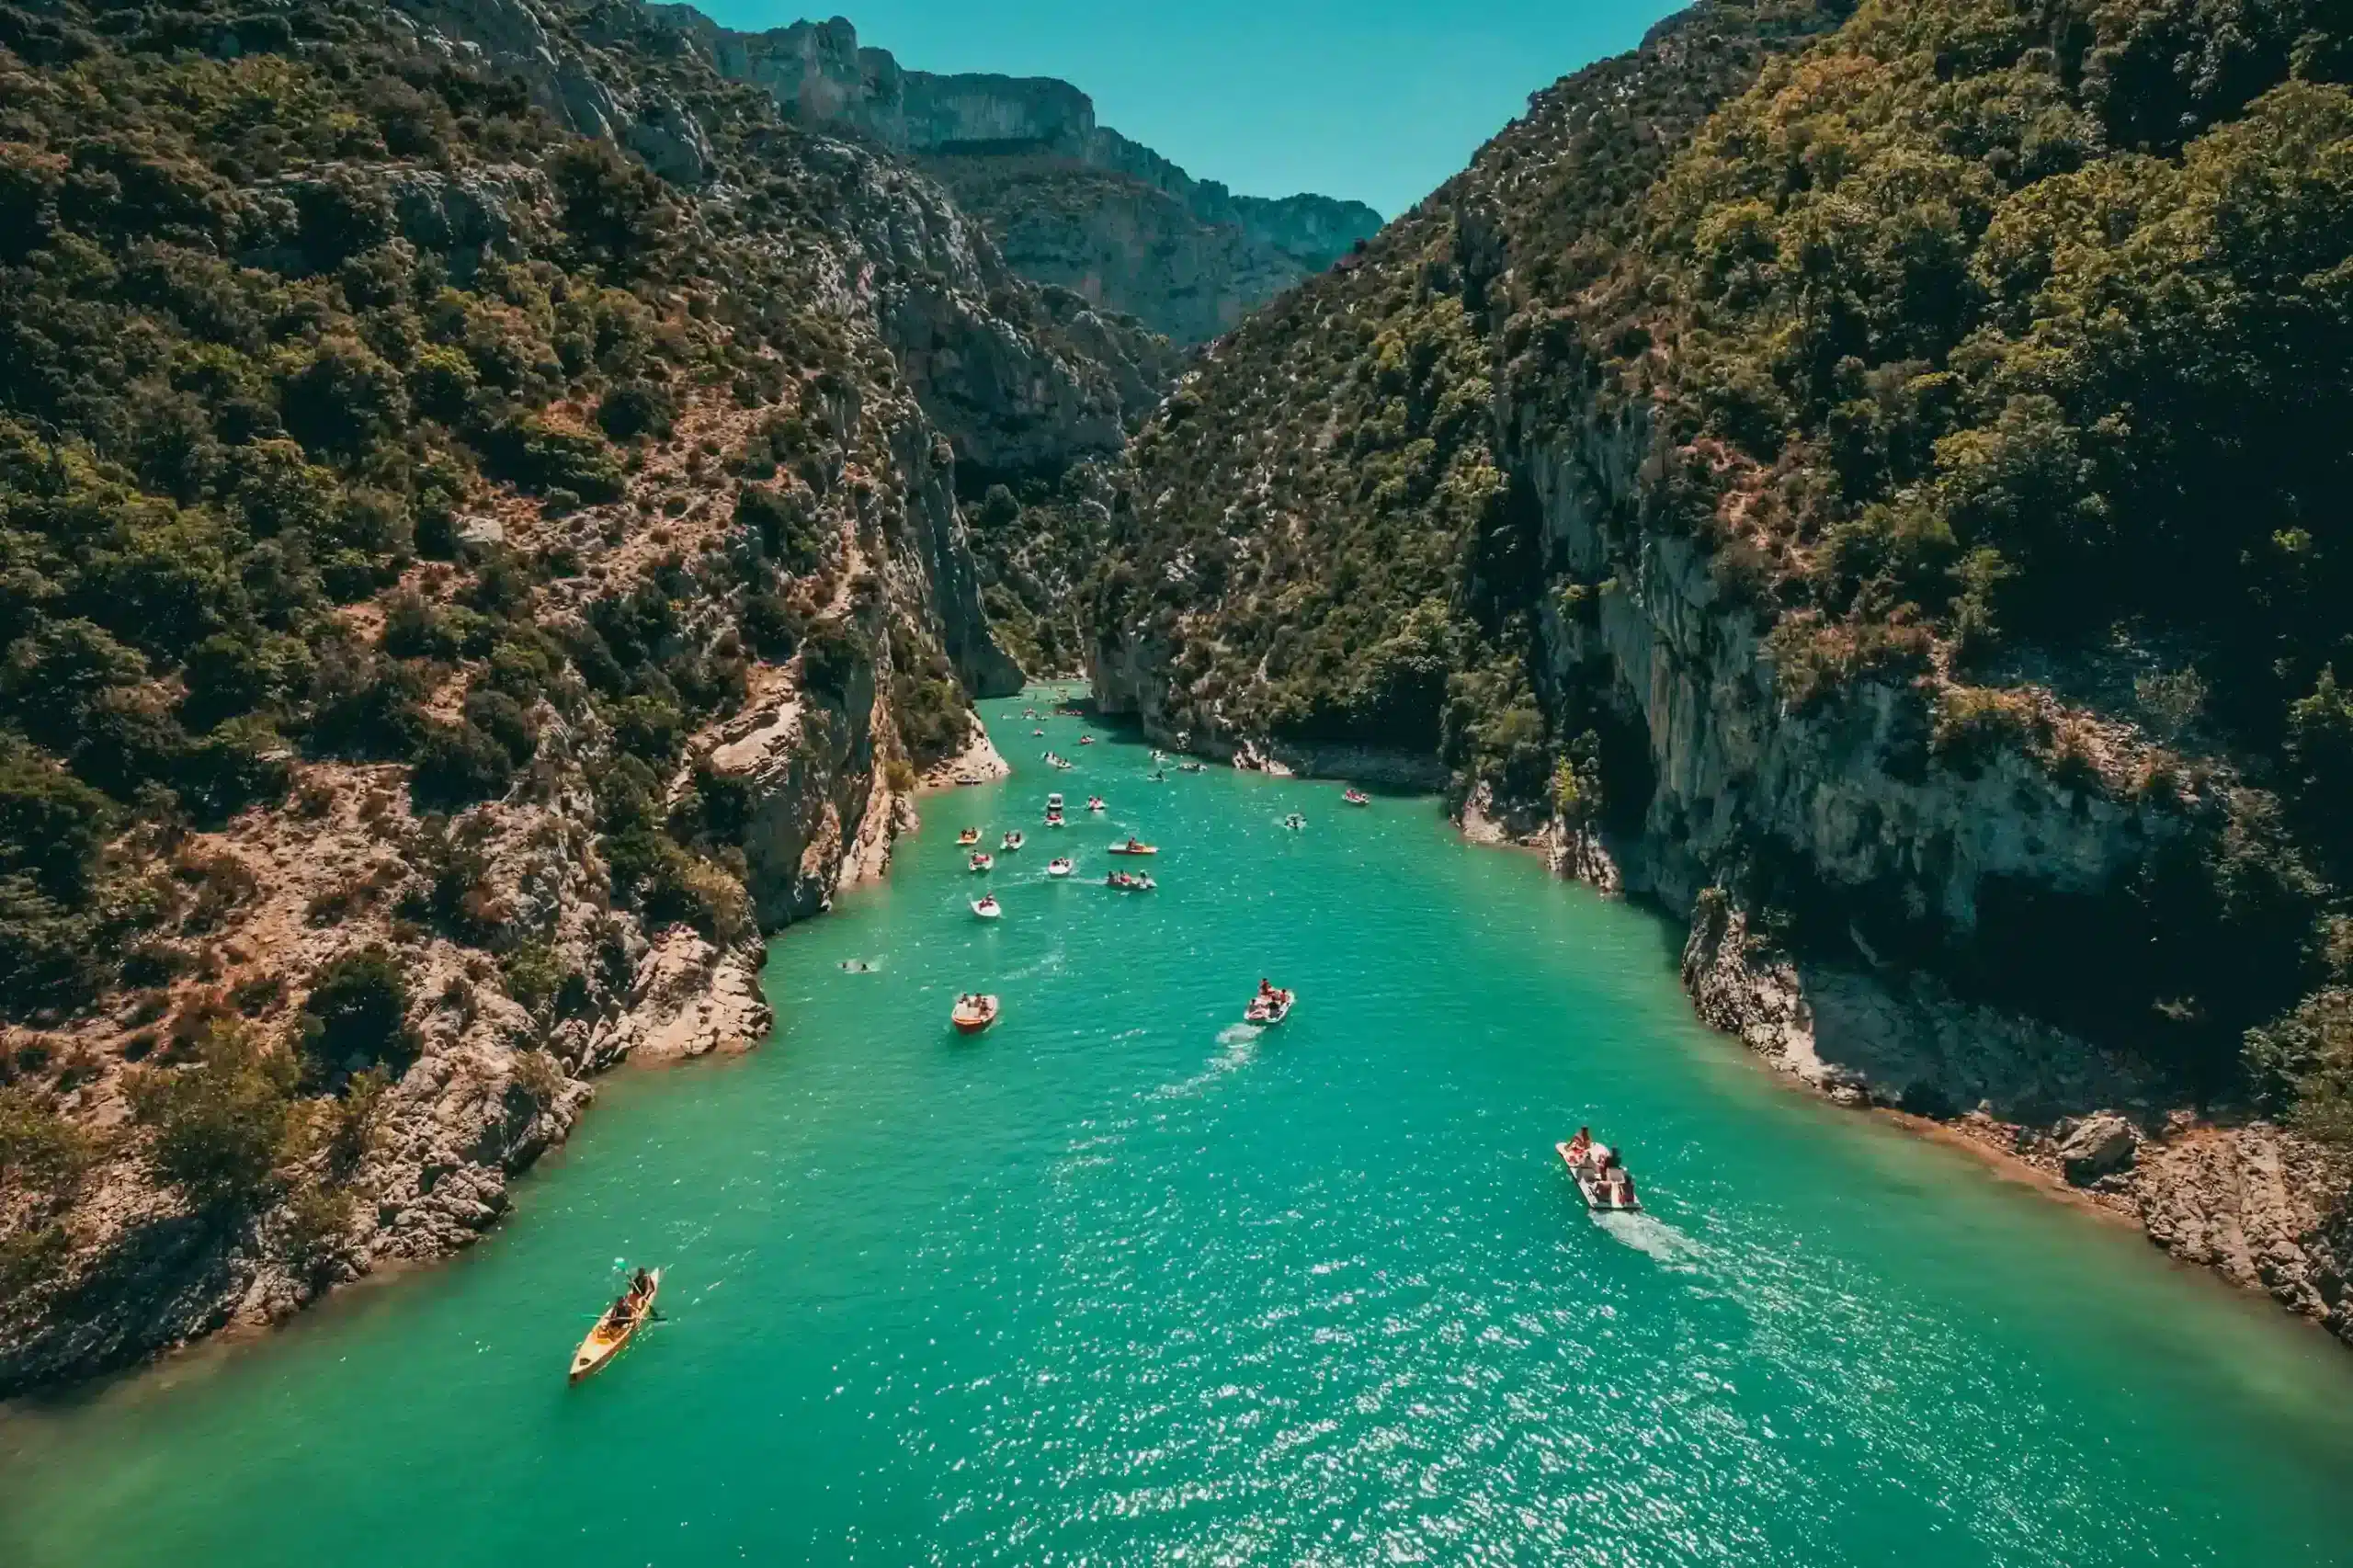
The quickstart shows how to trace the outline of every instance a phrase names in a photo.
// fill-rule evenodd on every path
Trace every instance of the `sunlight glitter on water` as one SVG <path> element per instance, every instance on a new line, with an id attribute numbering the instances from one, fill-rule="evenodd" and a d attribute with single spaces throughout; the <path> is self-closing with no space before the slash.
<path id="1" fill-rule="evenodd" d="M 746 1061 L 612 1077 L 572 1146 L 521 1185 L 516 1215 L 470 1257 L 331 1306 L 273 1341 L 0 1425 L 0 1531 L 27 1568 L 138 1563 L 463 1565 L 787 1562 L 2033 1564 L 2323 1562 L 2352 1533 L 2353 1360 L 2318 1336 L 1938 1147 L 1789 1092 L 1690 1017 L 1656 923 L 1549 879 L 1530 858 L 1461 846 L 1427 801 L 1333 811 L 1336 786 L 1207 772 L 1142 790 L 1143 748 L 1104 742 L 1072 773 L 933 798 L 888 881 L 777 939 L 768 972 L 779 1038 Z M 1086 866 L 1129 827 L 1162 844 L 1153 896 L 994 876 L 1007 917 L 976 923 L 954 826 L 1026 824 L 1050 787 L 1110 796 L 1116 818 L 1058 835 Z M 664 1261 L 674 1318 L 596 1383 L 566 1391 L 557 1370 L 620 1257 Z M 1649 1211 L 1588 1217 L 1552 1147 L 1582 1122 L 1626 1148 Z M 973 985 L 1000 993 L 1006 1014 L 984 1037 L 954 1036 L 948 1004 Z M 1261 975 L 1301 990 L 1302 1009 L 1278 1029 L 1238 1022 Z"/>

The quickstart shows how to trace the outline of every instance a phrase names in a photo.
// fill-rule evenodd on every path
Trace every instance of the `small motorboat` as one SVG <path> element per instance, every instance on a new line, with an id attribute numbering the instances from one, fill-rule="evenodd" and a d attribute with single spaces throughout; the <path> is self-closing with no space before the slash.
<path id="1" fill-rule="evenodd" d="M 1059 829 L 1066 825 L 1064 817 L 1061 813 L 1057 812 L 1049 815 L 1045 820 L 1045 825 L 1050 828 Z"/>
<path id="2" fill-rule="evenodd" d="M 1205 764 L 1197 760 L 1179 763 L 1179 770 L 1188 774 L 1203 772 L 1205 768 Z"/>
<path id="3" fill-rule="evenodd" d="M 1078 744 L 1082 745 L 1091 745 L 1096 743 L 1091 735 L 1082 734 Z"/>
<path id="4" fill-rule="evenodd" d="M 1026 839 L 1024 834 L 1017 830 L 1012 830 L 1004 835 L 1001 843 L 1001 852 L 1017 852 L 1025 846 Z"/>
<path id="5" fill-rule="evenodd" d="M 1055 756 L 1051 765 L 1058 769 L 1070 770 L 1074 766 L 1069 760 Z"/>
<path id="6" fill-rule="evenodd" d="M 1002 913 L 1001 906 L 994 894 L 986 894 L 971 904 L 974 915 L 985 920 L 1000 919 Z"/>
<path id="7" fill-rule="evenodd" d="M 975 845 L 979 842 L 981 835 L 980 830 L 976 827 L 966 827 L 960 832 L 957 842 L 961 846 L 968 846 Z"/>
<path id="8" fill-rule="evenodd" d="M 1090 797 L 1086 806 L 1090 812 L 1097 813 L 1104 812 L 1107 809 L 1106 801 L 1100 797 Z"/>
<path id="9" fill-rule="evenodd" d="M 1155 856 L 1158 850 L 1154 846 L 1144 844 L 1131 835 L 1125 843 L 1109 846 L 1108 853 L 1116 855 L 1135 856 Z"/>
<path id="10" fill-rule="evenodd" d="M 1033 737 L 1043 737 L 1045 733 L 1042 728 L 1033 728 Z"/>
<path id="11" fill-rule="evenodd" d="M 1343 800 L 1347 804 L 1354 806 L 1366 806 L 1370 804 L 1370 797 L 1361 791 L 1351 787 L 1344 792 Z"/>
<path id="12" fill-rule="evenodd" d="M 1302 830 L 1305 825 L 1305 819 L 1299 813 L 1294 812 L 1287 815 L 1283 820 L 1282 825 L 1287 829 L 1294 831 Z"/>
<path id="13" fill-rule="evenodd" d="M 1039 717 L 1037 710 L 1033 708 L 1024 710 L 1023 717 L 1033 721 Z"/>
<path id="14" fill-rule="evenodd" d="M 1556 1149 L 1574 1177 L 1589 1210 L 1606 1212 L 1636 1212 L 1642 1210 L 1631 1178 L 1614 1151 L 1597 1142 L 1589 1142 L 1581 1157 L 1571 1142 L 1557 1142 Z"/>
<path id="15" fill-rule="evenodd" d="M 652 1317 L 663 1271 L 657 1268 L 649 1274 L 650 1287 L 641 1295 L 633 1291 L 607 1312 L 579 1346 L 571 1363 L 568 1381 L 575 1385 L 605 1366 L 619 1355 L 641 1326 Z"/>
<path id="16" fill-rule="evenodd" d="M 1000 1011 L 999 1000 L 995 994 L 975 994 L 961 995 L 951 1012 L 951 1023 L 961 1033 L 976 1034 L 987 1028 L 996 1021 Z"/>
<path id="17" fill-rule="evenodd" d="M 976 851 L 969 858 L 969 869 L 976 874 L 989 871 L 994 867 L 994 858 L 987 853 Z"/>
<path id="18" fill-rule="evenodd" d="M 1287 989 L 1262 989 L 1245 1007 L 1245 1021 L 1256 1025 L 1271 1026 L 1282 1023 L 1295 1004 L 1295 993 Z"/>
<path id="19" fill-rule="evenodd" d="M 1147 875 L 1133 875 L 1115 870 L 1107 877 L 1105 885 L 1116 891 L 1128 892 L 1154 891 L 1157 884 Z"/>
<path id="20" fill-rule="evenodd" d="M 1060 815 L 1064 808 L 1064 797 L 1060 791 L 1048 794 L 1046 801 L 1046 812 L 1048 815 Z"/>
<path id="21" fill-rule="evenodd" d="M 1071 875 L 1074 868 L 1072 859 L 1065 858 L 1058 858 L 1049 862 L 1047 869 L 1047 875 L 1051 878 L 1065 878 Z"/>

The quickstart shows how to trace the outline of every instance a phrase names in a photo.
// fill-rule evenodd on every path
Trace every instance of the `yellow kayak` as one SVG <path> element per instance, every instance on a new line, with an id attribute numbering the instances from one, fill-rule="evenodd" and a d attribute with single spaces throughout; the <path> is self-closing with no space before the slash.
<path id="1" fill-rule="evenodd" d="M 658 1268 L 650 1272 L 652 1286 L 631 1317 L 617 1322 L 609 1310 L 580 1345 L 570 1365 L 569 1381 L 574 1385 L 599 1369 L 620 1353 L 640 1326 L 651 1317 L 663 1272 Z"/>

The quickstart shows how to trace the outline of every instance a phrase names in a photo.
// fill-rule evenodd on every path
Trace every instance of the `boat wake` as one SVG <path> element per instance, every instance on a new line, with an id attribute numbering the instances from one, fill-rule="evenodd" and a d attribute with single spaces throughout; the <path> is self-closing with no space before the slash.
<path id="1" fill-rule="evenodd" d="M 1222 1076 L 1248 1064 L 1255 1058 L 1256 1043 L 1265 1029 L 1245 1023 L 1236 1023 L 1221 1029 L 1216 1038 L 1221 1049 L 1201 1072 L 1178 1083 L 1163 1085 L 1150 1092 L 1147 1097 L 1156 1099 L 1185 1098 L 1197 1095 Z"/>
<path id="2" fill-rule="evenodd" d="M 1642 1212 L 1594 1212 L 1590 1215 L 1595 1224 L 1622 1244 L 1646 1255 L 1664 1265 L 1680 1271 L 1697 1272 L 1707 1249 L 1700 1243 L 1654 1215 Z"/>

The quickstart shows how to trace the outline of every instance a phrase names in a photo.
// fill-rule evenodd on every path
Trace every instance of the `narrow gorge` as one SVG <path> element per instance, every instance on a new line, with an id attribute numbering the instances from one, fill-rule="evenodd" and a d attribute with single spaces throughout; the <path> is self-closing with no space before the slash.
<path id="1" fill-rule="evenodd" d="M 745 1051 L 771 1037 L 767 939 L 881 874 L 935 786 L 1004 776 L 973 705 L 1083 673 L 1100 712 L 1204 758 L 1438 794 L 1465 832 L 1668 913 L 1699 1016 L 1832 1099 L 1934 1121 L 2137 1221 L 2156 1244 L 2353 1340 L 2347 1149 L 2353 1142 L 2353 699 L 2342 479 L 2353 384 L 2353 33 L 2317 4 L 1706 0 L 1534 97 L 1460 175 L 1394 221 L 1338 196 L 1242 197 L 1108 128 L 1070 82 L 906 69 L 841 18 L 751 32 L 635 0 L 0 1 L 0 1397 L 90 1379 L 228 1327 L 281 1323 L 341 1283 L 473 1244 L 618 1063 Z"/>

